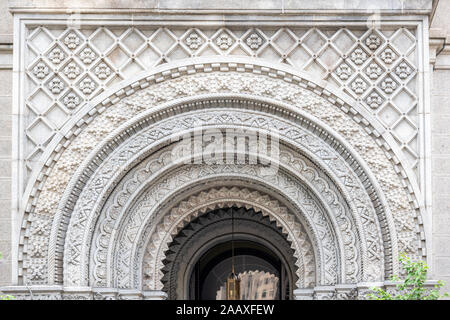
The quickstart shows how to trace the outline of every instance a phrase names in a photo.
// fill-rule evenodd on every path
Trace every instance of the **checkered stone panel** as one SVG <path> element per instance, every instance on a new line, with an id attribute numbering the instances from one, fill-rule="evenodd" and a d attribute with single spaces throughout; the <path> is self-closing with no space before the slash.
<path id="1" fill-rule="evenodd" d="M 85 27 L 78 29 L 54 26 L 38 27 L 27 30 L 25 59 L 26 70 L 25 131 L 27 139 L 23 157 L 29 173 L 51 139 L 80 107 L 114 84 L 159 65 L 190 57 L 238 55 L 252 57 L 289 65 L 322 80 L 326 80 L 333 87 L 344 92 L 366 107 L 368 111 L 377 116 L 394 137 L 412 169 L 418 172 L 419 147 L 417 78 L 418 68 L 417 40 L 415 30 L 401 27 L 375 29 L 353 28 L 337 28 L 271 27 L 253 28 L 243 27 L 219 28 L 135 27 Z"/>

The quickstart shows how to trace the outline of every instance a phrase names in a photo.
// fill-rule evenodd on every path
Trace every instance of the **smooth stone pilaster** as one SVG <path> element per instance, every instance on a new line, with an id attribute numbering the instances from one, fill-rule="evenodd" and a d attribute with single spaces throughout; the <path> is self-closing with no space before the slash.
<path id="1" fill-rule="evenodd" d="M 293 294 L 296 301 L 297 300 L 313 300 L 314 289 L 312 288 L 301 288 L 294 290 Z"/>
<path id="2" fill-rule="evenodd" d="M 118 298 L 121 300 L 142 300 L 143 297 L 142 292 L 142 291 L 134 289 L 123 289 L 118 291 Z"/>

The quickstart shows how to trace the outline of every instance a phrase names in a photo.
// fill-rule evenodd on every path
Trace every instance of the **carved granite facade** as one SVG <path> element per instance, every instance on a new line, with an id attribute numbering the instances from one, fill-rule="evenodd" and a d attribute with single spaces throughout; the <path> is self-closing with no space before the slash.
<path id="1" fill-rule="evenodd" d="M 299 299 L 362 299 L 370 284 L 381 286 L 394 274 L 399 274 L 398 257 L 402 251 L 412 258 L 431 260 L 430 189 L 429 129 L 426 110 L 430 100 L 428 73 L 428 1 L 423 8 L 374 20 L 361 12 L 343 19 L 330 12 L 311 23 L 311 17 L 300 13 L 286 16 L 255 13 L 251 22 L 230 13 L 225 22 L 211 15 L 206 19 L 186 10 L 183 22 L 180 16 L 153 12 L 131 17 L 123 12 L 97 20 L 82 12 L 74 23 L 65 13 L 31 13 L 19 8 L 15 15 L 17 32 L 14 55 L 17 69 L 15 95 L 17 111 L 13 192 L 17 203 L 13 263 L 13 287 L 4 289 L 26 299 L 25 284 L 36 289 L 36 297 L 64 299 L 151 299 L 168 297 L 163 281 L 166 253 L 177 234 L 192 221 L 215 209 L 241 207 L 253 210 L 275 224 L 291 246 L 296 283 L 292 294 Z M 280 158 L 268 156 L 266 160 L 278 163 L 278 172 L 269 174 L 258 164 L 189 164 L 174 155 L 173 139 L 200 129 L 234 129 L 277 134 L 280 140 Z"/>

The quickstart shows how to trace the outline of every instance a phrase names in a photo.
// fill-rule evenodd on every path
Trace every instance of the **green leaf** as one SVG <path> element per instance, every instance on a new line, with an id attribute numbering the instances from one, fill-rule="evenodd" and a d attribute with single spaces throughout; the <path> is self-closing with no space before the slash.
<path id="1" fill-rule="evenodd" d="M 399 260 L 406 274 L 403 280 L 398 276 L 396 274 L 391 277 L 392 281 L 402 281 L 402 283 L 396 285 L 398 293 L 396 295 L 392 295 L 384 290 L 376 287 L 371 288 L 372 293 L 366 295 L 372 300 L 437 300 L 443 297 L 449 297 L 449 293 L 440 294 L 439 290 L 445 284 L 439 280 L 432 291 L 424 287 L 427 277 L 429 266 L 423 261 L 413 261 L 404 253 L 399 255 Z"/>

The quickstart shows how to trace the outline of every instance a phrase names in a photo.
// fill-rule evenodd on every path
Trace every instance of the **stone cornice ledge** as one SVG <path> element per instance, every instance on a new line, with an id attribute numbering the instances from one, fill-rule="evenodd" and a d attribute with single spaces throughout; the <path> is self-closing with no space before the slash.
<path id="1" fill-rule="evenodd" d="M 153 290 L 145 291 L 134 289 L 101 288 L 81 287 L 67 287 L 55 285 L 37 285 L 33 286 L 16 286 L 0 287 L 0 292 L 17 297 L 17 299 L 26 300 L 118 300 L 167 300 L 167 294 L 162 291 Z M 355 284 L 341 284 L 326 286 L 317 286 L 313 288 L 302 288 L 294 290 L 293 295 L 296 300 L 363 300 L 367 299 L 366 294 L 370 292 L 372 287 L 379 287 L 391 291 L 396 291 L 396 286 L 399 282 L 385 281 L 383 282 L 363 282 Z M 434 280 L 427 280 L 424 286 L 428 290 L 432 289 L 439 283 Z"/>
<path id="2" fill-rule="evenodd" d="M 445 30 L 437 28 L 433 28 L 429 30 L 429 35 L 430 43 L 429 41 L 430 53 L 430 64 L 433 65 L 434 70 L 450 70 L 450 35 Z"/>
<path id="3" fill-rule="evenodd" d="M 59 285 L 37 285 L 33 286 L 14 286 L 0 287 L 0 293 L 14 296 L 19 300 L 167 300 L 167 294 L 162 291 L 145 291 L 134 289 L 99 288 L 83 287 L 66 287 Z"/>
<path id="4" fill-rule="evenodd" d="M 8 0 L 9 9 L 11 12 L 46 13 L 67 13 L 73 11 L 80 13 L 130 13 L 147 12 L 170 13 L 198 13 L 203 14 L 218 13 L 222 14 L 226 13 L 241 14 L 255 13 L 270 14 L 331 14 L 335 13 L 344 14 L 371 14 L 375 13 L 392 14 L 432 14 L 432 0 L 338 0 L 331 1 L 327 0 L 249 0 L 245 1 L 237 0 L 198 0 L 194 1 L 180 0 L 99 0 L 95 1 L 89 0 Z"/>
<path id="5" fill-rule="evenodd" d="M 12 65 L 13 63 L 12 59 L 13 55 L 13 49 L 12 44 L 8 44 L 0 43 L 0 70 L 9 69 L 7 70 L 12 69 Z"/>

